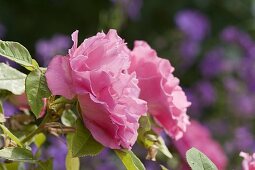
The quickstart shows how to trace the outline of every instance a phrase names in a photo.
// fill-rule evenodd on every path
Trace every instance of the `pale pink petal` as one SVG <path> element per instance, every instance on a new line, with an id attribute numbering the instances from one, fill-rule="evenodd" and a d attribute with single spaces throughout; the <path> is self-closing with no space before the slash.
<path id="1" fill-rule="evenodd" d="M 43 106 L 39 114 L 39 118 L 43 117 L 45 115 L 47 107 L 47 98 L 43 98 L 42 100 L 43 102 Z"/>
<path id="2" fill-rule="evenodd" d="M 61 56 L 57 56 L 53 58 L 48 67 L 47 70 L 46 74 L 45 74 L 48 86 L 53 95 L 61 95 L 69 99 L 72 99 L 75 95 L 73 88 L 72 75 L 69 62 L 69 58 L 67 57 Z"/>
<path id="3" fill-rule="evenodd" d="M 73 43 L 74 43 L 72 47 L 69 51 L 69 55 L 73 55 L 76 49 L 77 49 L 78 43 L 78 32 L 80 31 L 76 30 L 77 31 L 73 32 L 71 36 L 72 38 Z"/>
<path id="4" fill-rule="evenodd" d="M 228 161 L 227 157 L 219 143 L 213 139 L 208 129 L 200 124 L 199 122 L 193 120 L 187 129 L 187 132 L 183 134 L 182 138 L 176 141 L 174 141 L 174 144 L 181 155 L 184 159 L 188 149 L 192 148 L 190 147 L 195 147 L 209 157 L 219 170 L 226 170 L 227 165 Z"/>
<path id="5" fill-rule="evenodd" d="M 188 109 L 186 108 L 190 106 L 190 102 L 188 102 L 184 92 L 179 85 L 179 79 L 175 77 L 172 73 L 174 69 L 168 60 L 158 57 L 156 51 L 151 48 L 146 42 L 142 41 L 135 41 L 135 46 L 131 54 L 131 65 L 128 72 L 136 72 L 139 82 L 139 86 L 141 89 L 140 98 L 148 102 L 148 112 L 155 120 L 158 125 L 162 127 L 166 131 L 169 136 L 177 140 L 181 138 L 186 129 L 189 124 L 189 118 L 186 113 Z"/>
<path id="6" fill-rule="evenodd" d="M 242 158 L 243 156 L 242 166 L 243 170 L 255 170 L 255 161 L 254 154 L 250 155 L 249 154 L 244 152 L 240 152 L 239 156 L 240 155 Z"/>
<path id="7" fill-rule="evenodd" d="M 90 131 L 93 137 L 99 142 L 104 145 L 113 149 L 120 149 L 121 147 L 121 142 L 118 137 L 117 134 L 118 127 L 111 121 L 109 114 L 110 114 L 105 103 L 100 102 L 95 98 L 89 94 L 87 95 L 78 96 L 79 103 L 81 108 L 84 122 L 86 126 Z"/>

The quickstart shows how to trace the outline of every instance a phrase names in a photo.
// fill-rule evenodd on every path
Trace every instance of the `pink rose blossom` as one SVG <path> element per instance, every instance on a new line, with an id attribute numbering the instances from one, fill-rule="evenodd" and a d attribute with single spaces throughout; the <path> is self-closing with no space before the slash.
<path id="1" fill-rule="evenodd" d="M 241 151 L 240 156 L 244 158 L 243 162 L 242 163 L 243 170 L 255 170 L 255 153 L 254 153 L 251 155 L 247 154 L 249 153 L 242 152 Z"/>
<path id="2" fill-rule="evenodd" d="M 169 61 L 158 57 L 156 51 L 152 49 L 146 42 L 142 41 L 136 41 L 135 46 L 131 54 L 131 65 L 129 71 L 131 72 L 135 71 L 139 80 L 138 86 L 141 88 L 140 98 L 148 102 L 148 113 L 152 115 L 157 124 L 164 128 L 168 135 L 176 139 L 181 138 L 186 130 L 186 128 L 189 123 L 189 118 L 186 113 L 187 108 L 190 104 L 187 99 L 182 89 L 179 85 L 179 80 L 171 74 L 174 70 Z"/>
<path id="3" fill-rule="evenodd" d="M 43 106 L 39 114 L 39 118 L 43 117 L 45 114 L 47 110 L 47 98 L 42 98 L 43 104 Z"/>
<path id="4" fill-rule="evenodd" d="M 215 141 L 212 138 L 208 129 L 207 129 L 196 121 L 193 120 L 189 126 L 186 133 L 184 135 L 180 140 L 174 142 L 174 144 L 184 159 L 185 159 L 185 157 L 186 151 L 192 147 L 195 147 L 211 159 L 213 163 L 217 166 L 219 170 L 225 170 L 225 169 L 227 165 L 227 158 L 223 150 L 219 144 Z"/>
<path id="5" fill-rule="evenodd" d="M 27 98 L 25 93 L 24 93 L 20 95 L 12 95 L 9 99 L 12 104 L 21 110 L 29 110 L 30 108 L 30 106 L 29 106 Z"/>
<path id="6" fill-rule="evenodd" d="M 137 139 L 137 130 L 139 126 L 138 121 L 141 115 L 143 115 L 147 112 L 146 102 L 138 98 L 140 91 L 135 73 L 128 73 L 127 70 L 130 65 L 130 60 L 126 45 L 122 39 L 117 34 L 115 30 L 110 30 L 107 34 L 99 33 L 95 36 L 85 39 L 83 43 L 78 47 L 78 30 L 71 35 L 74 43 L 67 56 L 56 56 L 51 62 L 46 73 L 46 77 L 49 88 L 54 95 L 61 95 L 69 99 L 77 97 L 81 108 L 84 124 L 88 128 L 95 139 L 102 144 L 113 149 L 127 148 L 130 149 Z"/>
<path id="7" fill-rule="evenodd" d="M 24 93 L 20 95 L 13 95 L 9 97 L 9 101 L 20 110 L 22 111 L 26 111 L 30 109 L 30 107 L 28 103 L 27 97 L 25 93 Z M 43 106 L 40 113 L 39 112 L 39 117 L 43 117 L 46 111 L 47 103 L 47 98 L 43 98 L 42 100 L 43 102 Z"/>

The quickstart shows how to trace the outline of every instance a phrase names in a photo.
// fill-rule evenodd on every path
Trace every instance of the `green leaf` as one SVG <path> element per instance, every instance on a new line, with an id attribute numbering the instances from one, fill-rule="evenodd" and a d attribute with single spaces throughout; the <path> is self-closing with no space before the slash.
<path id="1" fill-rule="evenodd" d="M 7 169 L 8 170 L 20 170 L 19 167 L 20 162 L 14 162 L 10 163 L 6 163 L 5 165 Z"/>
<path id="2" fill-rule="evenodd" d="M 38 119 L 40 112 L 41 112 L 44 105 L 43 98 L 46 98 L 50 96 L 51 94 L 47 86 L 46 79 L 44 74 L 41 70 L 37 69 L 36 69 L 29 74 L 26 79 L 26 91 L 28 102 L 32 111 Z"/>
<path id="3" fill-rule="evenodd" d="M 36 60 L 32 59 L 32 65 L 34 66 L 33 70 L 39 68 L 39 65 Z M 30 69 L 28 68 L 27 68 L 28 70 Z M 42 69 L 44 69 L 43 67 Z M 31 69 L 30 71 L 32 71 Z M 45 69 L 45 71 L 46 71 L 46 70 Z"/>
<path id="4" fill-rule="evenodd" d="M 141 116 L 141 118 L 139 120 L 139 127 L 138 132 L 140 136 L 143 135 L 144 135 L 144 133 L 151 130 L 151 125 L 150 120 L 148 116 Z"/>
<path id="5" fill-rule="evenodd" d="M 53 161 L 54 160 L 50 159 L 46 161 L 38 161 L 38 166 L 36 170 L 53 170 Z"/>
<path id="6" fill-rule="evenodd" d="M 151 131 L 149 131 L 141 135 L 139 134 L 138 138 L 140 142 L 144 145 L 145 148 L 149 150 L 147 157 L 148 159 L 155 160 L 156 158 L 157 151 L 159 151 L 163 154 L 168 158 L 171 159 L 173 157 L 166 145 L 162 137 L 158 135 Z"/>
<path id="7" fill-rule="evenodd" d="M 40 134 L 35 135 L 34 140 L 34 142 L 37 147 L 37 149 L 38 147 L 39 149 L 46 140 L 46 136 L 42 133 L 38 133 Z"/>
<path id="8" fill-rule="evenodd" d="M 160 164 L 161 170 L 168 170 L 165 166 L 161 165 Z"/>
<path id="9" fill-rule="evenodd" d="M 0 40 L 0 55 L 17 63 L 23 66 L 27 69 L 31 71 L 38 67 L 38 65 L 36 61 L 32 59 L 32 58 L 28 51 L 25 47 L 18 43 L 17 42 L 5 41 Z"/>
<path id="10" fill-rule="evenodd" d="M 4 163 L 0 163 L 0 170 L 7 170 L 7 169 Z"/>
<path id="11" fill-rule="evenodd" d="M 4 100 L 5 99 L 9 96 L 13 94 L 9 91 L 7 90 L 4 90 L 0 89 L 0 100 Z"/>
<path id="12" fill-rule="evenodd" d="M 138 138 L 138 142 L 142 144 L 148 151 L 147 159 L 156 160 L 156 157 L 158 150 L 166 156 L 166 157 L 171 158 L 172 158 L 172 155 L 166 146 L 164 141 L 162 137 L 159 136 L 151 130 L 151 121 L 149 116 L 142 116 L 139 120 Z"/>
<path id="13" fill-rule="evenodd" d="M 0 99 L 0 114 L 4 114 L 4 109 L 3 108 L 2 101 Z"/>
<path id="14" fill-rule="evenodd" d="M 140 161 L 132 151 L 126 150 L 114 150 L 116 154 L 120 159 L 126 168 L 128 170 L 145 170 L 145 168 L 141 161 Z"/>
<path id="15" fill-rule="evenodd" d="M 0 102 L 0 123 L 4 123 L 6 120 L 4 116 L 4 111 L 3 106 L 1 100 Z"/>
<path id="16" fill-rule="evenodd" d="M 148 139 L 147 135 L 151 133 L 155 134 L 151 131 L 151 125 L 150 121 L 149 116 L 142 116 L 139 120 L 138 138 L 138 142 L 142 144 L 147 149 L 153 145 L 154 144 L 154 140 Z M 156 138 L 158 137 L 155 137 L 155 141 L 157 140 Z M 154 134 L 153 136 L 155 136 Z"/>
<path id="17" fill-rule="evenodd" d="M 62 115 L 61 118 L 61 122 L 66 126 L 74 126 L 76 121 L 77 117 L 74 112 L 70 109 L 66 110 L 64 110 Z"/>
<path id="18" fill-rule="evenodd" d="M 205 155 L 201 152 L 195 148 L 193 148 L 189 149 L 186 153 L 186 158 L 188 163 L 192 169 L 193 170 L 218 170 L 214 163 Z"/>
<path id="19" fill-rule="evenodd" d="M 102 151 L 104 147 L 94 139 L 88 129 L 85 128 L 83 124 L 80 120 L 77 120 L 76 123 L 76 130 L 74 134 L 68 134 L 68 138 L 67 140 L 70 150 L 71 148 L 72 156 L 75 157 L 87 156 L 89 155 L 91 156 L 96 155 Z"/>
<path id="20" fill-rule="evenodd" d="M 9 137 L 18 145 L 22 147 L 23 147 L 23 145 L 20 140 L 7 129 L 4 125 L 0 124 L 0 128 L 3 130 L 4 134 L 5 134 Z"/>
<path id="21" fill-rule="evenodd" d="M 72 157 L 72 153 L 71 150 L 69 150 L 67 155 L 66 158 L 66 163 L 65 161 L 66 165 L 66 170 L 79 170 L 80 164 L 79 158 L 77 157 Z"/>
<path id="22" fill-rule="evenodd" d="M 165 144 L 165 143 L 162 137 L 159 136 L 158 138 L 158 142 L 156 142 L 156 146 L 158 146 L 158 150 L 163 153 L 163 154 L 169 158 L 170 158 L 174 157 L 172 155 Z"/>
<path id="23" fill-rule="evenodd" d="M 16 161 L 27 162 L 33 163 L 37 161 L 35 160 L 31 151 L 24 148 L 14 147 L 9 147 L 7 148 L 1 149 L 0 152 L 0 158 Z"/>
<path id="24" fill-rule="evenodd" d="M 18 165 L 18 170 L 27 170 L 27 168 L 25 166 L 25 162 L 19 162 Z"/>
<path id="25" fill-rule="evenodd" d="M 25 89 L 25 81 L 26 75 L 11 67 L 3 63 L 0 63 L 0 89 L 5 90 L 7 90 L 11 92 L 16 95 L 20 95 L 20 94 L 24 93 Z"/>

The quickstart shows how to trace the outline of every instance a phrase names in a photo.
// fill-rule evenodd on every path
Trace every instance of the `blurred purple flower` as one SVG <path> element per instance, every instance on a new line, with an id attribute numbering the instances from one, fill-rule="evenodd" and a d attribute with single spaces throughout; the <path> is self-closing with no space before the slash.
<path id="1" fill-rule="evenodd" d="M 154 161 L 147 160 L 146 159 L 144 164 L 146 169 L 147 170 L 154 170 L 161 169 L 159 163 Z"/>
<path id="2" fill-rule="evenodd" d="M 220 37 L 222 41 L 230 43 L 234 43 L 238 42 L 239 32 L 239 30 L 234 26 L 229 26 L 225 28 L 224 28 L 220 34 Z"/>
<path id="3" fill-rule="evenodd" d="M 228 122 L 227 124 L 225 119 L 215 119 L 213 120 L 212 120 L 206 123 L 206 126 L 212 133 L 218 135 L 216 136 L 224 137 L 229 133 L 231 129 L 230 128 Z"/>
<path id="4" fill-rule="evenodd" d="M 200 103 L 203 106 L 209 106 L 213 104 L 216 100 L 216 92 L 214 86 L 209 81 L 204 80 L 197 82 L 196 87 L 195 85 L 196 91 L 199 97 Z"/>
<path id="5" fill-rule="evenodd" d="M 196 58 L 199 53 L 200 49 L 200 44 L 198 42 L 190 40 L 187 40 L 183 41 L 180 47 L 180 52 L 182 60 L 181 65 L 181 67 L 186 68 L 190 67 L 194 62 Z"/>
<path id="6" fill-rule="evenodd" d="M 175 17 L 175 20 L 176 24 L 180 30 L 186 34 L 189 39 L 197 41 L 201 41 L 209 34 L 210 28 L 210 24 L 208 18 L 200 12 L 199 11 L 191 10 L 181 10 L 183 11 L 179 11 Z"/>
<path id="7" fill-rule="evenodd" d="M 83 157 L 80 159 L 81 163 L 81 168 L 79 169 L 88 169 L 105 170 L 109 170 L 107 169 L 115 170 L 119 169 L 118 166 L 115 161 L 111 160 L 114 159 L 111 155 L 111 153 L 109 149 L 104 149 L 101 153 L 93 157 Z"/>
<path id="8" fill-rule="evenodd" d="M 0 62 L 2 62 L 10 66 L 15 68 L 18 67 L 18 64 L 8 59 L 7 59 L 0 55 Z"/>
<path id="9" fill-rule="evenodd" d="M 208 77 L 213 77 L 217 75 L 222 72 L 225 68 L 224 64 L 225 64 L 223 59 L 224 55 L 224 51 L 220 48 L 216 48 L 208 52 L 202 60 L 200 64 L 200 69 L 203 76 Z"/>
<path id="10" fill-rule="evenodd" d="M 240 46 L 244 49 L 246 53 L 252 48 L 254 47 L 254 43 L 252 39 L 249 34 L 238 29 L 237 27 L 233 26 L 228 26 L 221 32 L 220 36 L 221 40 L 228 43 L 232 43 L 236 44 Z"/>
<path id="11" fill-rule="evenodd" d="M 254 152 L 255 147 L 255 143 L 254 138 L 250 130 L 246 127 L 240 127 L 236 129 L 234 133 L 234 140 L 235 146 L 237 151 L 239 151 Z"/>
<path id="12" fill-rule="evenodd" d="M 65 169 L 65 160 L 67 153 L 67 147 L 64 141 L 64 139 L 60 138 L 52 137 L 50 138 L 49 139 L 50 145 L 47 147 L 48 148 L 43 150 L 46 151 L 42 154 L 42 158 L 46 159 L 53 158 L 53 164 L 54 170 L 61 170 Z"/>
<path id="13" fill-rule="evenodd" d="M 198 96 L 195 93 L 193 89 L 186 89 L 185 92 L 186 95 L 189 102 L 190 101 L 192 103 L 189 109 L 189 114 L 193 115 L 191 116 L 196 116 L 200 114 L 201 114 L 202 110 L 202 105 L 200 105 L 200 101 Z"/>
<path id="14" fill-rule="evenodd" d="M 246 52 L 250 50 L 250 49 L 254 47 L 254 43 L 251 37 L 246 33 L 244 33 L 242 32 L 239 38 L 239 43 L 241 46 L 242 47 L 246 50 Z"/>
<path id="15" fill-rule="evenodd" d="M 5 116 L 8 117 L 13 116 L 16 112 L 17 114 L 18 110 L 17 107 L 16 107 L 10 103 L 6 101 L 4 102 L 3 103 L 3 107 Z"/>
<path id="16" fill-rule="evenodd" d="M 0 62 L 3 62 L 13 67 L 17 67 L 18 65 L 16 63 L 5 58 L 0 55 Z M 6 28 L 4 27 L 5 26 L 0 23 L 0 39 L 1 39 L 5 36 L 6 32 Z"/>
<path id="17" fill-rule="evenodd" d="M 251 58 L 255 58 L 255 45 L 251 47 L 251 49 L 250 47 L 246 53 L 247 56 Z"/>
<path id="18" fill-rule="evenodd" d="M 207 107 L 213 105 L 216 100 L 217 95 L 214 87 L 209 81 L 205 80 L 200 80 L 202 81 L 198 81 L 195 85 L 190 88 L 185 90 L 185 94 L 186 94 L 188 100 L 192 103 L 190 108 L 189 109 L 189 113 L 194 117 L 198 117 L 200 116 L 202 112 L 204 107 Z"/>
<path id="19" fill-rule="evenodd" d="M 117 170 L 115 165 L 114 164 L 114 163 L 108 161 L 103 163 L 102 162 L 101 166 L 99 166 L 98 165 L 97 170 Z"/>
<path id="20" fill-rule="evenodd" d="M 240 152 L 240 150 L 247 152 L 254 152 L 255 150 L 255 145 L 254 136 L 253 136 L 251 131 L 249 127 L 245 126 L 241 126 L 243 127 L 239 127 L 234 130 L 234 134 L 233 138 L 229 141 L 225 143 L 225 147 L 228 153 L 231 154 L 235 154 L 236 152 Z"/>
<path id="21" fill-rule="evenodd" d="M 96 159 L 100 160 L 100 164 L 97 164 L 96 169 L 99 170 L 106 170 L 110 169 L 113 170 L 117 170 L 117 168 L 115 164 L 108 159 L 109 157 L 109 149 L 104 149 L 100 154 L 95 157 L 92 157 L 92 159 Z"/>
<path id="22" fill-rule="evenodd" d="M 0 23 L 0 39 L 1 39 L 5 36 L 6 30 L 6 28 L 4 27 L 5 26 Z"/>
<path id="23" fill-rule="evenodd" d="M 255 66 L 255 58 L 250 57 L 246 57 L 245 59 L 244 57 L 242 62 L 240 62 L 240 67 L 239 72 L 238 72 L 241 78 L 246 82 L 247 86 L 251 91 L 255 92 L 255 68 L 254 70 Z"/>
<path id="24" fill-rule="evenodd" d="M 36 147 L 35 143 L 33 143 L 29 146 L 31 147 L 31 150 L 33 154 L 34 156 L 38 150 L 37 145 Z"/>
<path id="25" fill-rule="evenodd" d="M 116 3 L 120 4 L 123 9 L 127 14 L 131 20 L 138 20 L 140 16 L 140 11 L 142 7 L 143 3 L 143 0 L 110 0 L 114 3 Z"/>
<path id="26" fill-rule="evenodd" d="M 238 92 L 240 89 L 240 82 L 234 78 L 232 77 L 227 77 L 223 79 L 223 83 L 226 90 L 231 93 L 234 92 Z"/>
<path id="27" fill-rule="evenodd" d="M 255 113 L 255 104 L 254 106 L 255 100 L 255 96 L 253 95 L 246 94 L 242 93 L 237 95 L 233 94 L 229 96 L 230 98 L 231 105 L 234 112 L 240 116 L 245 117 L 253 117 Z"/>
<path id="28" fill-rule="evenodd" d="M 36 50 L 37 58 L 41 61 L 43 66 L 47 66 L 51 60 L 55 55 L 59 55 L 67 53 L 67 50 L 70 48 L 71 44 L 71 40 L 69 36 L 61 35 L 56 35 L 49 39 L 50 40 L 43 39 L 39 40 L 36 44 Z"/>

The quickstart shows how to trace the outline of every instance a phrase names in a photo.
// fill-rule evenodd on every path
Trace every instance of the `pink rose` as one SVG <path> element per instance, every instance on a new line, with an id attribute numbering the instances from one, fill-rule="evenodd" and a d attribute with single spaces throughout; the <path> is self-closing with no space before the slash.
<path id="1" fill-rule="evenodd" d="M 242 163 L 243 170 L 255 170 L 255 153 L 254 153 L 251 155 L 247 154 L 249 153 L 242 152 L 241 151 L 240 156 L 244 158 L 243 162 Z"/>
<path id="2" fill-rule="evenodd" d="M 227 164 L 227 158 L 223 150 L 219 144 L 215 141 L 212 138 L 208 129 L 207 129 L 203 126 L 197 122 L 193 120 L 189 126 L 186 133 L 184 135 L 180 140 L 174 142 L 174 144 L 184 159 L 185 159 L 185 157 L 186 151 L 192 147 L 196 148 L 202 152 L 211 159 L 213 163 L 217 166 L 219 170 L 223 170 L 226 168 Z"/>
<path id="3" fill-rule="evenodd" d="M 77 97 L 81 108 L 84 123 L 96 140 L 105 146 L 114 149 L 126 148 L 130 149 L 137 139 L 137 130 L 139 126 L 138 121 L 141 115 L 143 115 L 147 112 L 146 102 L 138 98 L 140 91 L 135 73 L 128 73 L 127 70 L 130 65 L 130 60 L 126 45 L 122 39 L 117 34 L 115 30 L 110 30 L 107 34 L 99 33 L 95 36 L 85 39 L 83 43 L 78 47 L 78 30 L 71 35 L 74 43 L 67 56 L 56 56 L 51 62 L 46 73 L 46 78 L 49 88 L 54 95 L 61 95 L 69 99 Z"/>
<path id="4" fill-rule="evenodd" d="M 28 103 L 27 97 L 25 93 L 24 93 L 20 95 L 13 95 L 9 97 L 9 101 L 20 110 L 22 111 L 26 111 L 30 109 L 30 107 Z M 42 99 L 43 103 L 43 107 L 40 113 L 39 112 L 39 117 L 41 117 L 45 114 L 46 110 L 47 102 L 47 98 L 44 98 Z"/>
<path id="5" fill-rule="evenodd" d="M 152 49 L 146 42 L 140 41 L 136 41 L 135 46 L 131 54 L 131 66 L 129 70 L 131 72 L 135 71 L 139 80 L 138 86 L 141 88 L 140 98 L 148 102 L 148 113 L 153 116 L 154 120 L 166 131 L 168 135 L 176 139 L 181 138 L 183 134 L 186 130 L 186 128 L 189 123 L 189 118 L 186 113 L 187 108 L 190 104 L 187 99 L 182 89 L 179 85 L 179 80 L 171 74 L 174 70 L 169 61 L 158 57 L 156 51 Z"/>
<path id="6" fill-rule="evenodd" d="M 20 95 L 14 95 L 10 96 L 10 97 L 9 99 L 12 104 L 21 110 L 29 110 L 30 108 L 29 104 L 28 103 L 27 98 L 25 93 L 24 93 Z"/>

